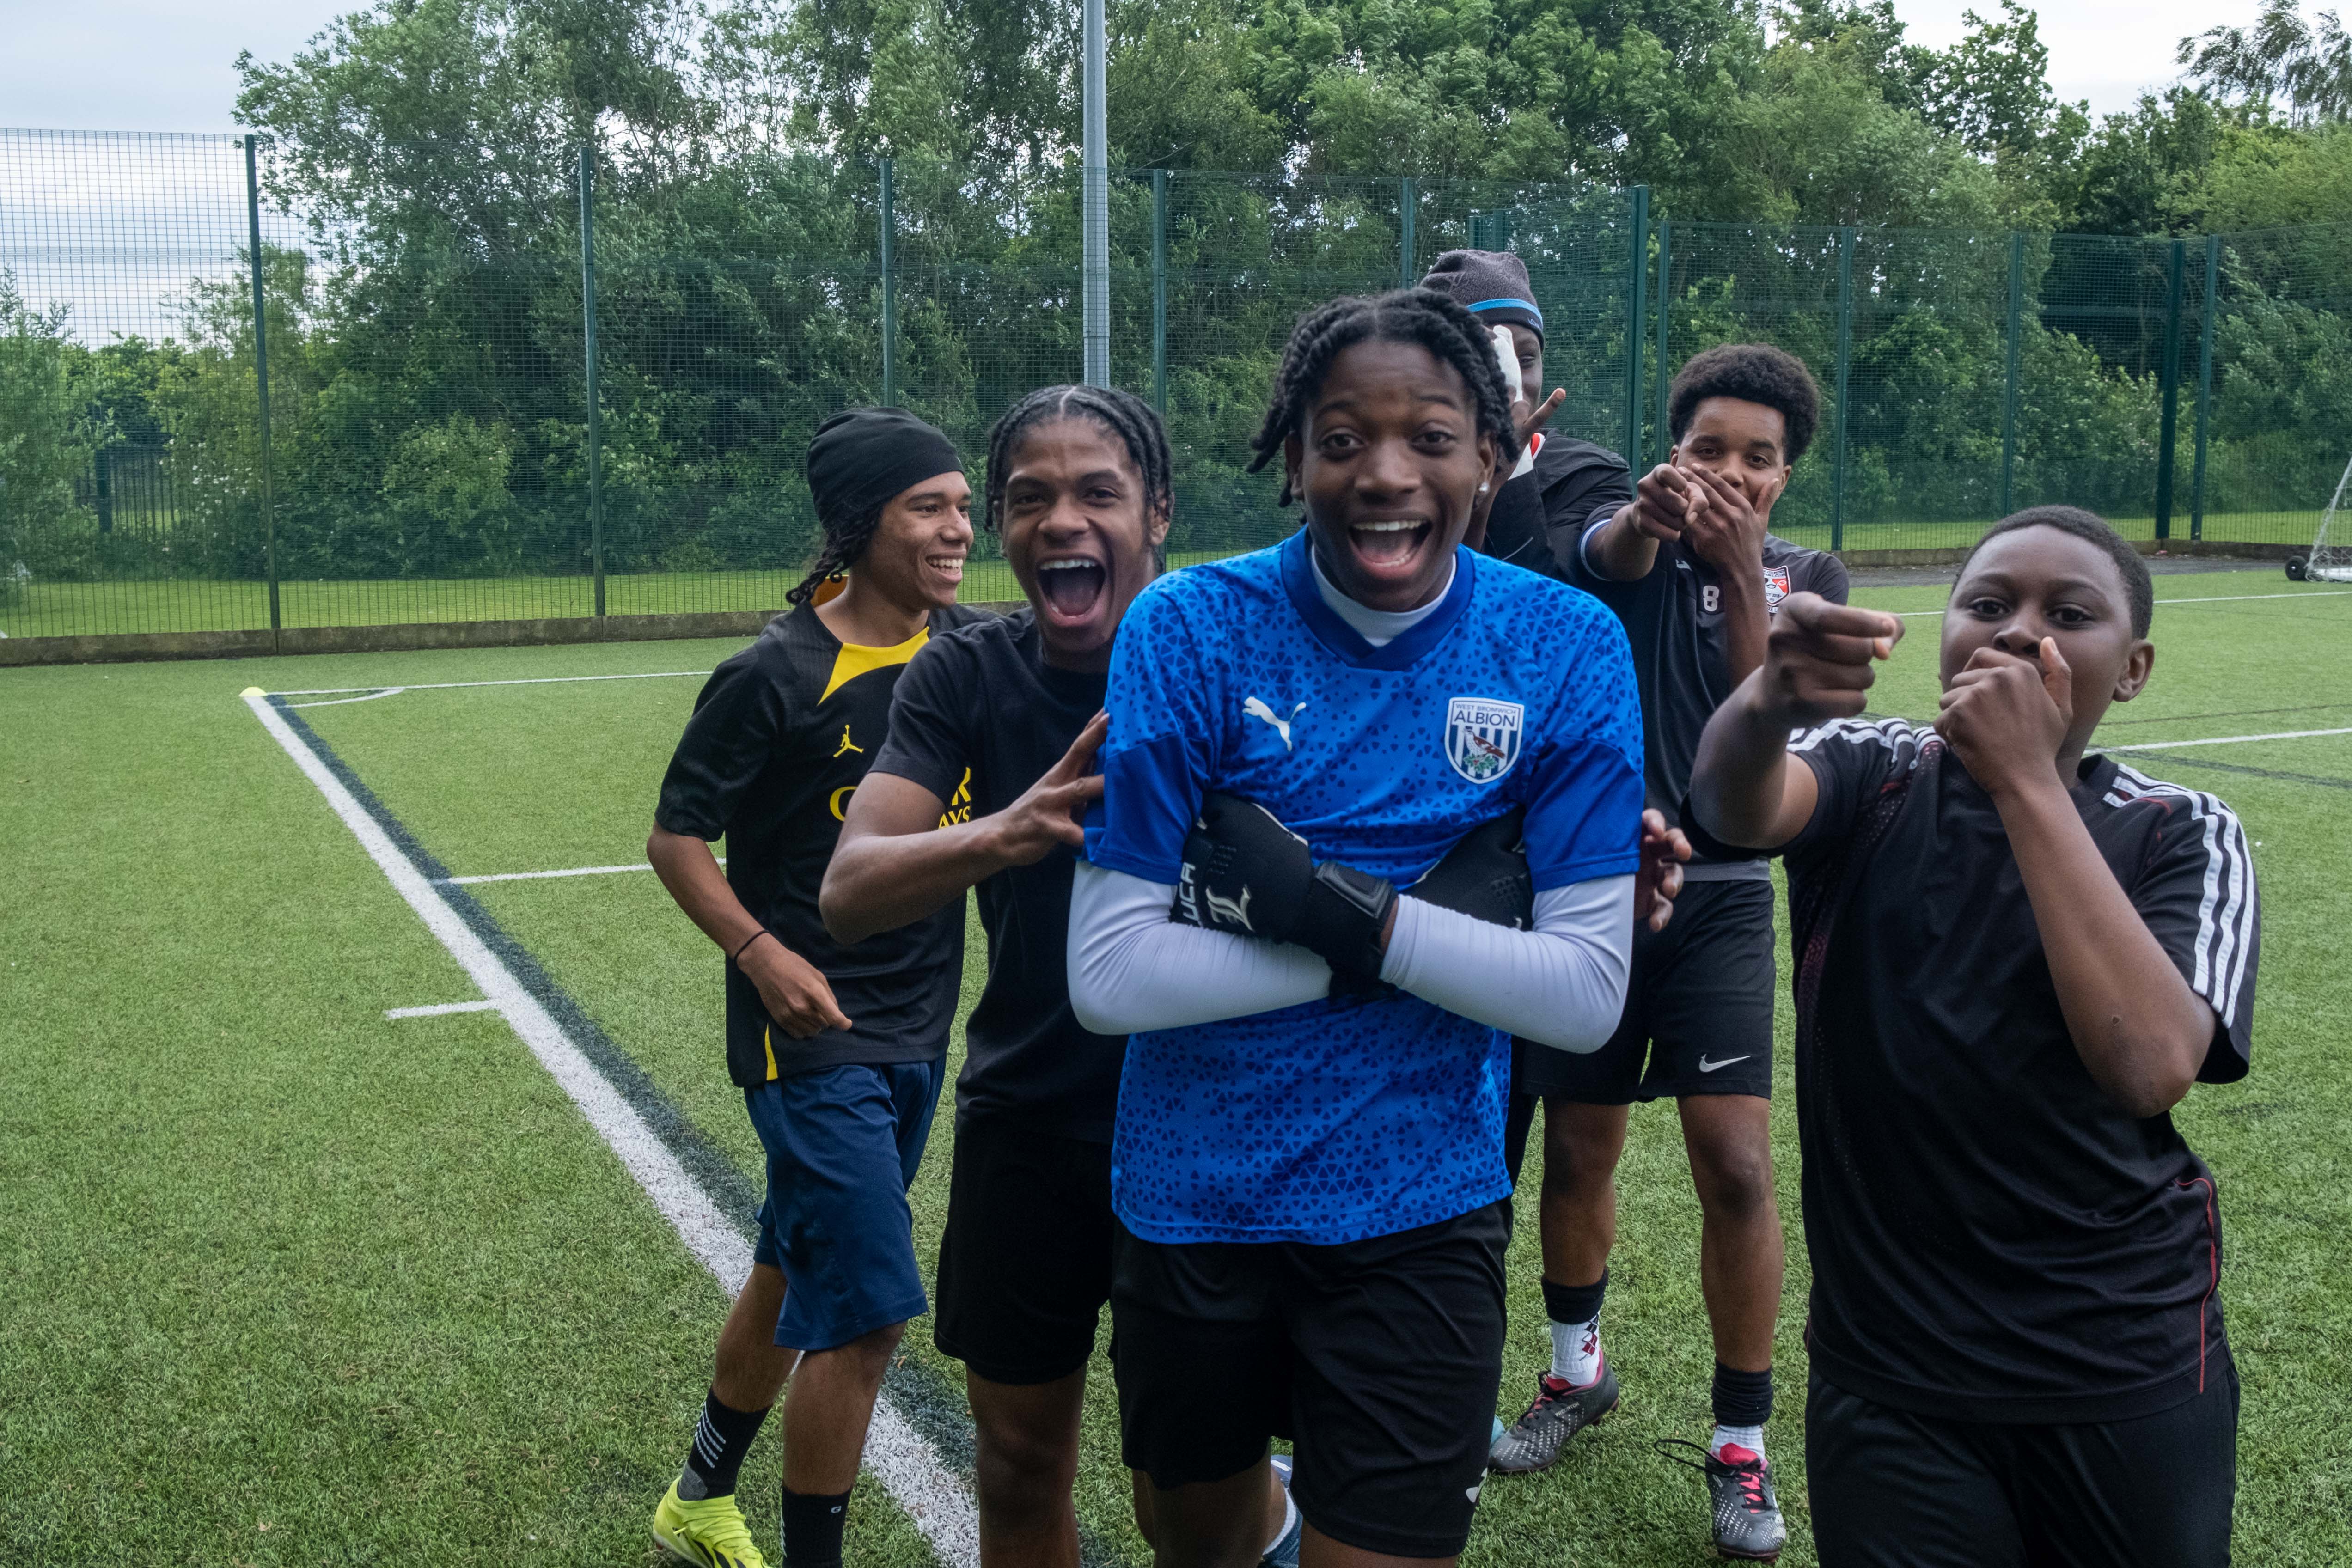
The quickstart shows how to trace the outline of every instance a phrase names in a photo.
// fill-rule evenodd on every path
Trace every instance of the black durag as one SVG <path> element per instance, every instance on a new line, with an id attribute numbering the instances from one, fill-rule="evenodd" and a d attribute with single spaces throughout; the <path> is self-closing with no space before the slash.
<path id="1" fill-rule="evenodd" d="M 818 517 L 828 528 L 871 514 L 894 497 L 917 485 L 963 466 L 956 447 L 941 431 L 904 410 L 893 406 L 851 409 L 831 416 L 818 427 L 806 454 L 806 476 Z"/>

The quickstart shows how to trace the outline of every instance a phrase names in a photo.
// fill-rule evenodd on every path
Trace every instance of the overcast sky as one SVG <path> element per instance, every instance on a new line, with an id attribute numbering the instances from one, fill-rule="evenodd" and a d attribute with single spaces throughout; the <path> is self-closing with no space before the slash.
<path id="1" fill-rule="evenodd" d="M 0 0 L 8 47 L 0 51 L 0 124 L 16 127 L 229 131 L 236 82 L 232 64 L 241 48 L 271 62 L 288 58 L 352 0 L 240 0 L 201 5 L 167 0 Z M 2063 99 L 2088 99 L 2096 112 L 2126 108 L 2140 90 L 2173 78 L 2172 51 L 2179 37 L 2220 24 L 2251 21 L 2257 0 L 2042 0 L 2042 31 L 2051 51 L 2053 87 Z M 1960 36 L 1969 0 L 1895 0 L 1914 41 L 1944 47 Z M 1975 0 L 1980 10 L 1997 13 L 1999 0 Z"/>

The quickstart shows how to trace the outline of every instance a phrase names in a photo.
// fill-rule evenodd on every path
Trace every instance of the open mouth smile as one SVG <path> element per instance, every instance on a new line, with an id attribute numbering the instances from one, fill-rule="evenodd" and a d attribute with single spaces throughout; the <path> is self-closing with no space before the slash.
<path id="1" fill-rule="evenodd" d="M 1350 546 L 1359 559 L 1370 568 L 1393 570 L 1409 564 L 1433 535 L 1434 523 L 1426 517 L 1378 519 L 1352 524 L 1347 531 Z"/>
<path id="2" fill-rule="evenodd" d="M 1042 561 L 1037 568 L 1038 588 L 1046 609 L 1057 622 L 1066 625 L 1081 623 L 1090 618 L 1107 596 L 1108 574 L 1103 563 L 1089 558 L 1071 557 Z"/>

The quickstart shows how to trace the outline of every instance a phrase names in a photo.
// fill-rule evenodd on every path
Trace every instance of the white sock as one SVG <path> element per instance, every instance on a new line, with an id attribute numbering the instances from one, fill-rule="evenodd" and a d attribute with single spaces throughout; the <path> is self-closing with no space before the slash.
<path id="1" fill-rule="evenodd" d="M 1549 1323 L 1553 1350 L 1551 1375 L 1577 1387 L 1588 1386 L 1601 1377 L 1601 1361 L 1597 1317 L 1585 1322 L 1570 1324 L 1554 1321 Z"/>
<path id="2" fill-rule="evenodd" d="M 1261 1556 L 1270 1552 L 1286 1538 L 1300 1518 L 1298 1509 L 1286 1483 L 1284 1488 L 1286 1508 L 1283 1521 L 1261 1552 Z"/>
<path id="3" fill-rule="evenodd" d="M 1708 1452 L 1719 1458 L 1724 1448 L 1728 1444 L 1736 1444 L 1762 1458 L 1764 1455 L 1763 1428 L 1761 1425 L 1747 1427 L 1732 1427 L 1717 1424 L 1708 1444 Z"/>

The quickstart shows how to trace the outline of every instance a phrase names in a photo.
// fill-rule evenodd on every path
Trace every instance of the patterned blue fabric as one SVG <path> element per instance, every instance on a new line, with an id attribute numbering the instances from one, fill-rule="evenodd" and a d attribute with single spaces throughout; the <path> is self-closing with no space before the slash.
<path id="1" fill-rule="evenodd" d="M 1220 789 L 1259 802 L 1307 841 L 1315 852 L 1407 886 L 1472 828 L 1524 803 L 1531 871 L 1538 890 L 1633 871 L 1643 791 L 1640 718 L 1629 646 L 1616 617 L 1582 591 L 1464 550 L 1442 605 L 1403 636 L 1376 650 L 1330 612 L 1315 591 L 1304 532 L 1275 549 L 1164 576 L 1137 599 L 1121 624 L 1109 679 L 1105 797 L 1086 829 L 1089 862 L 1160 883 L 1178 881 L 1181 845 L 1203 791 Z M 1509 1194 L 1501 1151 L 1509 1057 L 1507 1036 L 1393 991 L 1373 1002 L 1326 1002 L 1131 1038 L 1121 1083 L 1113 1154 L 1113 1204 L 1130 1231 L 1153 1241 L 1349 1241 L 1451 1218 Z"/>

